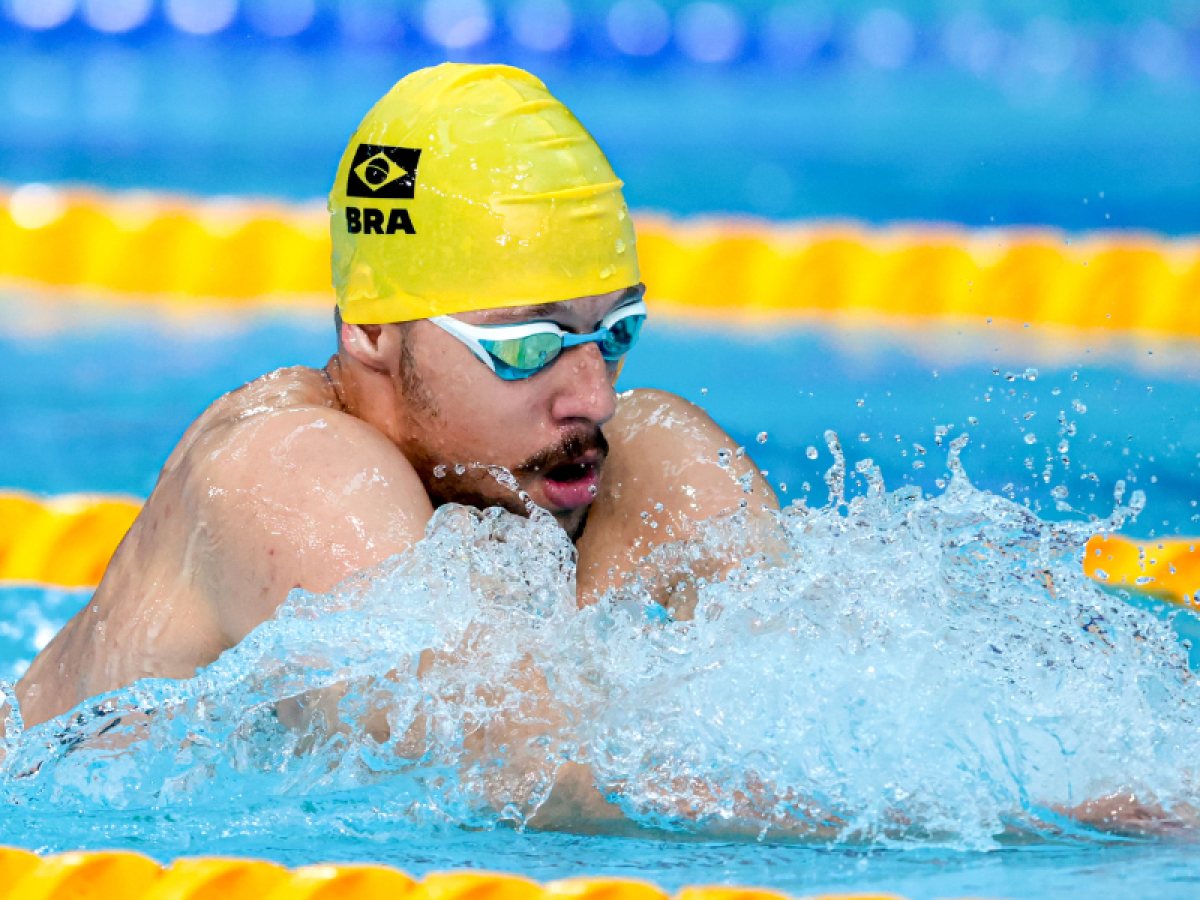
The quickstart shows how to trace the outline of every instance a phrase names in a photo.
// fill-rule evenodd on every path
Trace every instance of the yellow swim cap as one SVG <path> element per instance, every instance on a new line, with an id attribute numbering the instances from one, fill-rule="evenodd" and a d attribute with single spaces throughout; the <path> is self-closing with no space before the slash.
<path id="1" fill-rule="evenodd" d="M 576 119 L 533 75 L 511 66 L 446 64 L 411 73 L 395 85 L 364 118 L 342 157 L 330 199 L 333 281 L 344 321 L 359 324 L 404 321 L 466 311 L 554 302 L 631 287 L 639 282 L 634 233 L 619 181 L 596 143 Z"/>

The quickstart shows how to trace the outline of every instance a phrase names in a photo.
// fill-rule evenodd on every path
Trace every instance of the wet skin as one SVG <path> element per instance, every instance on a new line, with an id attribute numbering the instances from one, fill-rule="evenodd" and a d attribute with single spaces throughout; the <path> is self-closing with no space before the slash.
<path id="1" fill-rule="evenodd" d="M 142 512 L 120 546 L 92 600 L 38 656 L 16 689 L 28 727 L 59 715 L 86 699 L 148 677 L 189 678 L 273 614 L 294 587 L 324 593 L 351 574 L 403 551 L 420 539 L 435 506 L 451 501 L 523 511 L 522 502 L 483 467 L 501 466 L 512 471 L 533 502 L 553 513 L 579 546 L 579 602 L 588 603 L 632 573 L 650 550 L 670 537 L 686 537 L 699 521 L 733 511 L 749 496 L 756 510 L 776 507 L 775 497 L 747 456 L 719 466 L 718 451 L 734 443 L 702 410 L 669 393 L 645 390 L 615 393 L 616 366 L 605 362 L 595 343 L 570 348 L 548 368 L 524 381 L 501 381 L 460 342 L 426 320 L 403 325 L 342 325 L 338 352 L 324 369 L 279 369 L 219 399 L 189 428 L 167 461 Z M 630 299 L 621 291 L 557 304 L 462 314 L 473 325 L 548 319 L 575 333 L 591 332 L 608 312 Z M 754 490 L 748 496 L 736 480 L 747 474 Z M 657 529 L 640 514 L 653 509 Z"/>

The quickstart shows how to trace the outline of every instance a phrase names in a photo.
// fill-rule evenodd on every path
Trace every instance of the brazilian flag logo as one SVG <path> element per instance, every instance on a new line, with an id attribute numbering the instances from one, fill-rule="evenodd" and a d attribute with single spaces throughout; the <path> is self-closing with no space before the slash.
<path id="1" fill-rule="evenodd" d="M 418 164 L 421 151 L 417 149 L 370 144 L 360 144 L 357 148 L 349 172 L 346 192 L 348 196 L 382 199 L 413 199 Z"/>

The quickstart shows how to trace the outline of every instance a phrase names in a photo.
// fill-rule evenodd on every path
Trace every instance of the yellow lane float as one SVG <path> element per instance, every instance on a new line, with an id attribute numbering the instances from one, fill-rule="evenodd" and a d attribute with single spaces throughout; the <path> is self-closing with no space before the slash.
<path id="1" fill-rule="evenodd" d="M 389 867 L 368 865 L 316 865 L 290 870 L 269 862 L 235 859 L 180 859 L 165 868 L 147 857 L 126 851 L 72 852 L 44 858 L 24 850 L 0 848 L 0 900 L 191 900 L 443 900 L 670 900 L 669 895 L 649 884 L 632 880 L 577 878 L 542 885 L 519 876 L 473 872 L 433 873 L 420 882 Z M 787 900 L 782 893 L 746 887 L 694 887 L 681 889 L 676 900 Z M 901 900 L 895 894 L 827 894 L 812 900 Z"/>
<path id="2" fill-rule="evenodd" d="M 1071 237 L 1048 229 L 972 230 L 947 226 L 913 225 L 876 229 L 837 223 L 778 224 L 752 220 L 676 221 L 637 215 L 638 251 L 644 281 L 661 310 L 678 307 L 692 315 L 760 317 L 854 314 L 990 318 L 1104 329 L 1137 329 L 1200 336 L 1200 239 L 1171 239 L 1109 230 Z M 146 299 L 241 306 L 277 303 L 331 306 L 329 218 L 323 203 L 289 204 L 234 198 L 192 199 L 144 192 L 102 193 L 34 184 L 0 192 L 0 280 L 12 285 L 54 286 L 100 293 L 119 301 Z"/>
<path id="3" fill-rule="evenodd" d="M 0 492 L 0 582 L 31 582 L 69 587 L 89 587 L 98 584 L 112 555 L 139 512 L 141 502 L 123 498 L 70 495 L 47 499 L 16 492 Z"/>
<path id="4" fill-rule="evenodd" d="M 1167 601 L 1187 605 L 1200 605 L 1200 554 L 1196 553 L 1200 539 L 1190 538 L 1152 541 L 1141 543 L 1119 535 L 1097 535 L 1088 542 L 1084 560 L 1084 573 L 1105 585 L 1153 595 Z"/>

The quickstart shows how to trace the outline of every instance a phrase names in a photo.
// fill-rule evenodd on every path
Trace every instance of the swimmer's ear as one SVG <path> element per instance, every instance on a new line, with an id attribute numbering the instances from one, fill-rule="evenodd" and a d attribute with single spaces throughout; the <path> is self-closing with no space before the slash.
<path id="1" fill-rule="evenodd" d="M 341 328 L 341 349 L 348 356 L 370 370 L 394 374 L 398 368 L 401 354 L 401 328 L 395 324 L 352 324 L 343 322 Z"/>

